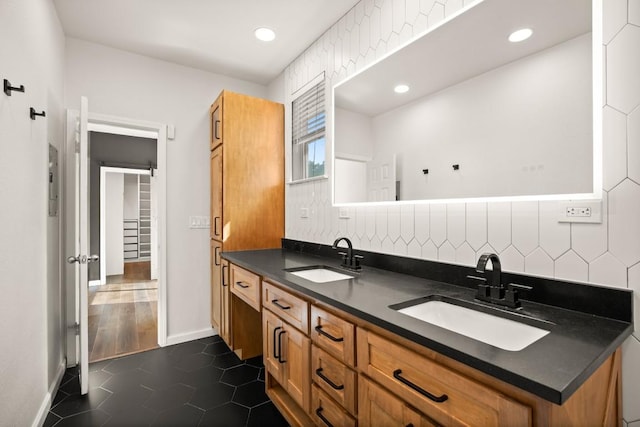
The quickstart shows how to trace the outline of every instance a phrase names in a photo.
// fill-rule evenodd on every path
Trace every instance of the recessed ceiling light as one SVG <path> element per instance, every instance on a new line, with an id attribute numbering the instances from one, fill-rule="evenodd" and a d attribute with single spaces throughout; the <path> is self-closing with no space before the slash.
<path id="1" fill-rule="evenodd" d="M 409 86 L 404 84 L 399 84 L 394 88 L 394 92 L 398 93 L 399 94 L 405 93 L 409 91 Z"/>
<path id="2" fill-rule="evenodd" d="M 275 39 L 275 33 L 274 31 L 270 29 L 265 27 L 260 27 L 262 28 L 257 28 L 254 33 L 256 38 L 262 41 L 271 41 Z"/>
<path id="3" fill-rule="evenodd" d="M 519 30 L 515 31 L 509 35 L 508 39 L 509 41 L 514 43 L 523 41 L 527 39 L 531 36 L 533 32 L 530 28 L 524 28 Z"/>

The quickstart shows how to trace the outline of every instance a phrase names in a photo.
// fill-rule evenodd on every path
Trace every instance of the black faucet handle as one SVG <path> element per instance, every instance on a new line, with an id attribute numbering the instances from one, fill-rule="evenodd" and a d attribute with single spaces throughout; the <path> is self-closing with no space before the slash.
<path id="1" fill-rule="evenodd" d="M 476 297 L 482 300 L 487 300 L 490 296 L 490 287 L 485 283 L 487 282 L 486 278 L 471 275 L 467 275 L 467 279 L 470 279 L 475 286 L 477 286 L 477 292 Z"/>
<path id="2" fill-rule="evenodd" d="M 509 283 L 508 285 L 507 283 L 507 288 L 511 290 L 517 290 L 528 291 L 533 289 L 533 287 L 527 285 L 523 285 L 519 284 Z"/>
<path id="3" fill-rule="evenodd" d="M 521 304 L 519 297 L 519 291 L 526 291 L 534 289 L 530 286 L 509 283 L 505 292 L 505 301 L 507 306 L 514 308 L 520 308 Z"/>
<path id="4" fill-rule="evenodd" d="M 467 275 L 466 277 L 471 280 L 473 284 L 478 285 L 482 285 L 486 284 L 486 278 L 472 275 Z"/>
<path id="5" fill-rule="evenodd" d="M 360 255 L 354 254 L 353 256 L 352 265 L 353 263 L 352 267 L 356 269 L 360 269 L 361 268 L 360 264 L 360 260 L 364 258 L 362 255 Z"/>

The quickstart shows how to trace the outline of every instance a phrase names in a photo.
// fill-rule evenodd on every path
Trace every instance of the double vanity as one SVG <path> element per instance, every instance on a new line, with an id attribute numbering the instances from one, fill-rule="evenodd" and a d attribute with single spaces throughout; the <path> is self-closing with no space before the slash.
<path id="1" fill-rule="evenodd" d="M 254 308 L 262 313 L 262 337 L 267 393 L 291 425 L 416 425 L 618 425 L 621 421 L 621 383 L 620 344 L 632 333 L 631 291 L 503 273 L 496 268 L 484 270 L 360 251 L 357 268 L 351 251 L 343 255 L 342 264 L 352 263 L 352 269 L 343 268 L 335 250 L 328 246 L 284 239 L 281 249 L 223 252 L 222 257 L 231 265 L 228 285 L 232 294 L 240 295 L 252 286 Z M 482 293 L 504 301 L 509 290 L 516 289 L 516 307 L 476 298 Z M 503 290 L 486 289 L 497 282 Z"/>

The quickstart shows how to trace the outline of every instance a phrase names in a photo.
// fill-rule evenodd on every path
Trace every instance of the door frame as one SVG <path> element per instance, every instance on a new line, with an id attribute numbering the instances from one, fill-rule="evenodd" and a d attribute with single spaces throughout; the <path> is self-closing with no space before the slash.
<path id="1" fill-rule="evenodd" d="M 167 346 L 167 235 L 166 222 L 167 200 L 166 196 L 167 186 L 167 125 L 162 123 L 146 121 L 90 112 L 88 116 L 89 125 L 88 130 L 93 131 L 157 139 L 157 193 L 158 273 L 158 344 L 162 347 Z M 74 229 L 75 217 L 72 213 L 74 200 L 69 197 L 65 197 L 64 204 L 66 214 L 64 220 L 65 231 L 64 238 L 65 251 L 61 252 L 60 262 L 63 266 L 66 289 L 65 296 L 66 309 L 65 313 L 67 329 L 66 346 L 67 366 L 73 366 L 77 364 L 79 347 L 77 343 L 74 324 L 79 321 L 76 310 L 79 296 L 75 294 L 74 273 L 74 266 L 66 263 L 66 254 L 74 251 L 74 243 L 69 231 Z M 78 110 L 67 109 L 66 130 L 64 150 L 65 166 L 64 195 L 74 194 L 75 178 L 74 174 L 75 170 L 74 166 L 76 121 L 79 116 Z"/>

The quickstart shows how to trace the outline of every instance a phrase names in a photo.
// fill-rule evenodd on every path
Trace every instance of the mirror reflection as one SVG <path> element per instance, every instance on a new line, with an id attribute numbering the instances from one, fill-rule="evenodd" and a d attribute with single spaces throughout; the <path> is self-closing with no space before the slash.
<path id="1" fill-rule="evenodd" d="M 334 202 L 340 203 L 589 193 L 593 192 L 593 104 L 591 0 L 484 0 L 374 65 L 334 87 Z M 509 41 L 510 34 L 523 29 L 530 30 L 529 37 L 516 41 Z"/>

